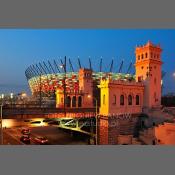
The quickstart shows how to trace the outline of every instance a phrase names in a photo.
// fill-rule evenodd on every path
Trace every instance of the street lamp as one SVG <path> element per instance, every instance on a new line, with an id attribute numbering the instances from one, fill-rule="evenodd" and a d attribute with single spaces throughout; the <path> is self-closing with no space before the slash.
<path id="1" fill-rule="evenodd" d="M 90 95 L 86 96 L 89 98 L 93 98 L 95 101 L 96 114 L 95 119 L 96 117 L 96 145 L 98 145 L 98 134 L 97 136 L 98 132 L 98 100 L 94 97 L 93 97 Z"/>
<path id="2" fill-rule="evenodd" d="M 60 65 L 60 68 L 64 70 L 64 86 L 63 84 L 64 92 L 64 114 L 66 118 L 66 108 L 65 110 L 66 106 L 66 72 L 67 74 L 66 65 L 66 55 L 65 57 L 64 64 Z"/>
<path id="3" fill-rule="evenodd" d="M 24 93 L 21 94 L 23 95 L 20 95 L 24 98 L 28 96 L 27 95 L 24 91 Z"/>
<path id="4" fill-rule="evenodd" d="M 2 126 L 3 119 L 2 121 L 3 117 L 3 104 L 4 94 L 2 94 L 1 97 L 1 106 L 0 104 L 1 112 L 1 116 L 0 114 L 1 118 L 1 145 L 3 145 L 3 124 Z"/>
<path id="5" fill-rule="evenodd" d="M 11 93 L 10 93 L 11 105 L 12 106 L 13 95 L 15 94 Z"/>

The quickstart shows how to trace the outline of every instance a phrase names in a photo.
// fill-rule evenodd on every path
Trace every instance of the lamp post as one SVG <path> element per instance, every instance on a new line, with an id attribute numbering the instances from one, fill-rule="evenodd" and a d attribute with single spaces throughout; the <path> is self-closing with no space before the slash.
<path id="1" fill-rule="evenodd" d="M 98 145 L 98 102 L 97 98 L 93 97 L 90 95 L 88 95 L 88 98 L 93 98 L 95 101 L 95 107 L 96 111 L 95 109 L 96 113 L 95 111 L 96 125 L 96 145 Z"/>
<path id="2" fill-rule="evenodd" d="M 10 93 L 11 104 L 11 108 L 12 106 L 13 94 L 14 93 Z"/>
<path id="3" fill-rule="evenodd" d="M 66 117 L 66 75 L 67 71 L 66 68 L 66 64 L 67 60 L 66 62 L 66 55 L 65 57 L 64 64 L 60 65 L 60 69 L 61 67 L 64 71 L 64 83 L 63 87 L 64 91 L 63 89 L 64 93 L 64 117 Z"/>
<path id="4" fill-rule="evenodd" d="M 1 119 L 1 145 L 3 145 L 3 123 L 2 125 L 3 119 L 3 104 L 4 94 L 1 95 L 1 101 L 2 99 L 0 107 L 1 109 L 1 115 L 0 113 Z"/>
<path id="5" fill-rule="evenodd" d="M 39 103 L 41 109 L 42 106 L 42 92 L 41 81 L 41 77 L 42 75 L 40 73 L 39 78 L 39 86 L 40 90 L 39 99 Z"/>

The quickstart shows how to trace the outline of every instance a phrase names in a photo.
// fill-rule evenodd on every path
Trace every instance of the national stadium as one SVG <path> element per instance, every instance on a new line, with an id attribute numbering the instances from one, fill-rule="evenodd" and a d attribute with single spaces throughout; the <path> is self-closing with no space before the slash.
<path id="1" fill-rule="evenodd" d="M 32 95 L 37 96 L 42 93 L 42 96 L 50 97 L 55 95 L 55 91 L 58 89 L 63 89 L 64 81 L 66 85 L 66 92 L 72 92 L 77 93 L 75 92 L 79 91 L 79 87 L 78 70 L 82 68 L 81 63 L 79 58 L 78 57 L 77 61 L 73 62 L 65 57 L 64 62 L 62 59 L 58 60 L 46 61 L 40 62 L 36 64 L 31 65 L 26 69 L 25 74 L 31 91 Z M 105 79 L 109 77 L 115 80 L 130 80 L 135 79 L 134 71 L 133 73 L 131 73 L 133 70 L 133 66 L 132 62 L 129 63 L 125 72 L 124 74 L 123 70 L 123 67 L 124 61 L 122 60 L 118 67 L 118 71 L 114 71 L 113 66 L 114 68 L 114 60 L 112 59 L 107 67 L 108 67 L 108 70 L 102 70 L 103 65 L 102 64 L 102 59 L 99 59 L 99 63 L 96 65 L 93 64 L 93 68 L 90 58 L 89 59 L 89 63 L 90 64 L 85 67 L 91 70 L 92 70 L 92 75 L 94 84 L 99 84 L 101 79 Z M 76 66 L 79 67 L 75 69 Z"/>

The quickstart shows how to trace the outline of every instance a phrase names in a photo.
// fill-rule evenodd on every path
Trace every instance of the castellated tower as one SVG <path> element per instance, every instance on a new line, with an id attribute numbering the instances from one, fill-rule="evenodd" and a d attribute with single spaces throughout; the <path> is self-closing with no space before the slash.
<path id="1" fill-rule="evenodd" d="M 135 65 L 136 71 L 136 81 L 139 82 L 143 82 L 145 87 L 144 94 L 143 108 L 144 107 L 149 108 L 156 107 L 160 107 L 161 105 L 161 66 L 162 68 L 161 54 L 162 50 L 158 44 L 158 46 L 154 45 L 149 41 L 148 42 L 146 45 L 138 47 L 136 47 L 135 53 L 136 57 L 136 61 Z"/>
<path id="2" fill-rule="evenodd" d="M 92 74 L 92 70 L 90 69 L 81 68 L 79 71 L 79 89 L 81 93 L 82 91 L 83 95 L 83 107 L 85 107 L 89 108 L 93 107 L 93 83 Z"/>

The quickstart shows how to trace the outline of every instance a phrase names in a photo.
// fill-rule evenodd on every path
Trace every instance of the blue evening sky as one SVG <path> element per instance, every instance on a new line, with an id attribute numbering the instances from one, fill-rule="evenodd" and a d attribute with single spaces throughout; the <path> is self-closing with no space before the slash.
<path id="1" fill-rule="evenodd" d="M 155 44 L 160 44 L 163 50 L 162 57 L 164 63 L 163 70 L 167 72 L 164 82 L 165 86 L 164 93 L 173 92 L 175 93 L 175 80 L 172 75 L 175 70 L 175 30 L 93 30 L 72 30 L 68 29 L 56 30 L 33 30 L 1 29 L 0 32 L 0 93 L 19 92 L 23 90 L 28 90 L 28 86 L 24 72 L 27 67 L 32 64 L 40 61 L 58 59 L 65 56 L 70 57 L 75 67 L 77 64 L 77 57 L 79 56 L 83 66 L 87 68 L 88 58 L 90 56 L 94 66 L 98 71 L 100 58 L 102 55 L 103 61 L 103 69 L 108 70 L 111 59 L 114 58 L 114 71 L 117 71 L 121 60 L 124 59 L 124 71 L 126 70 L 131 60 L 135 61 L 134 49 L 136 45 L 144 45 L 149 39 Z"/>

